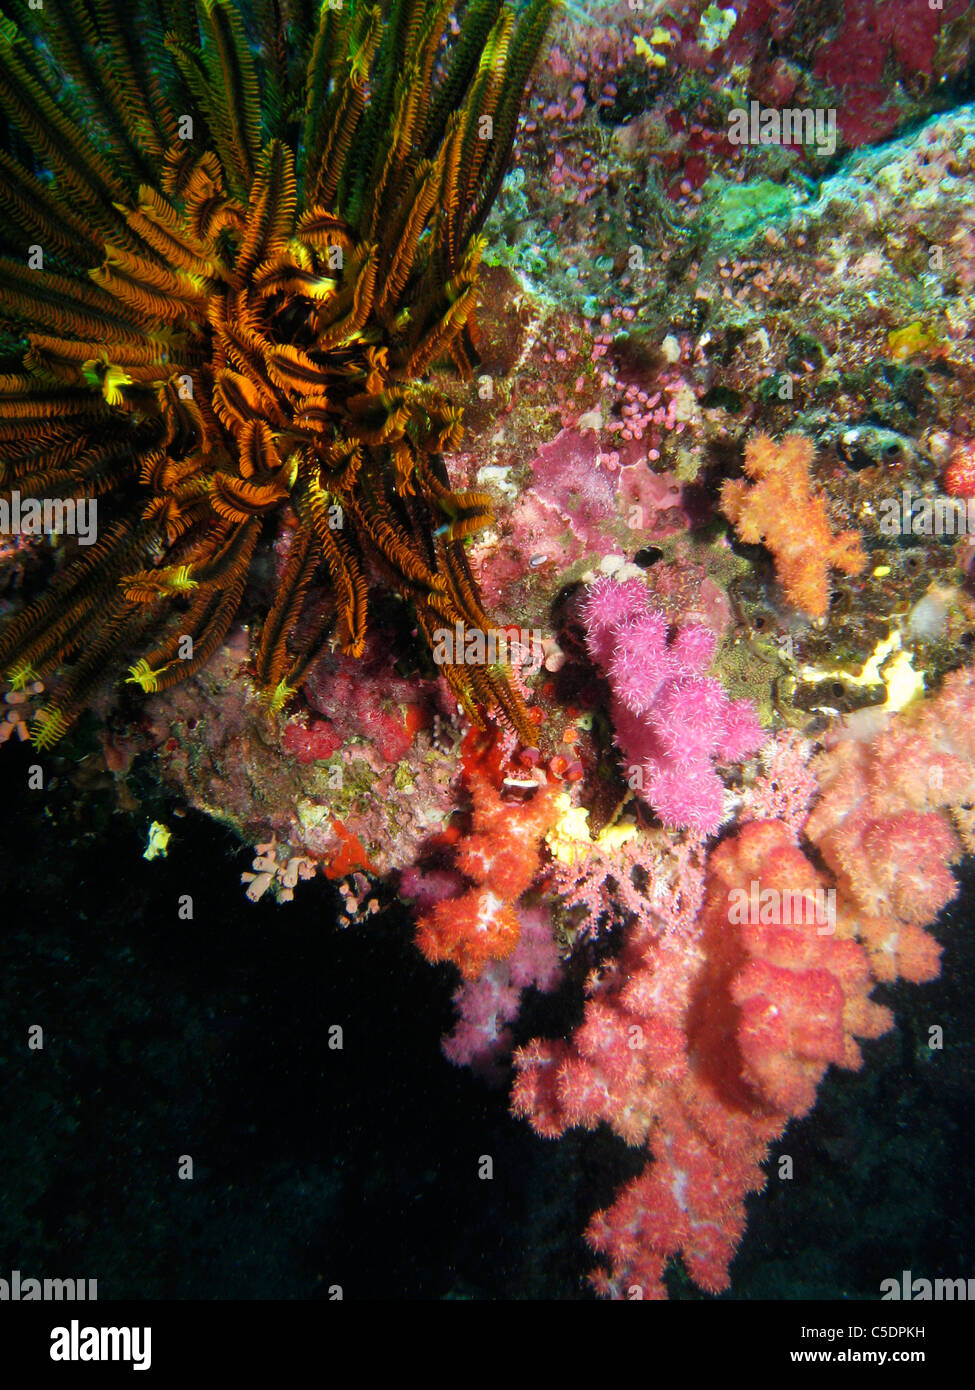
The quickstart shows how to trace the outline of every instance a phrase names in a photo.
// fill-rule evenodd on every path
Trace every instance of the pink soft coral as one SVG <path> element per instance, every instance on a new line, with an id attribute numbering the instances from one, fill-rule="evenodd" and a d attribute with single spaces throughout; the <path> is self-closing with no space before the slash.
<path id="1" fill-rule="evenodd" d="M 765 739 L 750 703 L 730 700 L 719 681 L 704 674 L 714 657 L 715 636 L 701 624 L 684 624 L 671 638 L 666 617 L 652 608 L 643 580 L 632 579 L 622 583 L 603 577 L 591 585 L 581 610 L 588 650 L 608 678 L 613 691 L 611 710 L 618 745 L 626 761 L 629 784 L 640 792 L 667 825 L 710 834 L 717 828 L 723 813 L 723 786 L 712 765 L 712 759 L 737 760 L 755 751 Z"/>
<path id="2" fill-rule="evenodd" d="M 544 993 L 555 988 L 561 976 L 559 956 L 548 910 L 543 906 L 517 909 L 521 935 L 513 953 L 504 960 L 489 961 L 479 979 L 465 981 L 452 997 L 458 1012 L 458 1020 L 451 1034 L 443 1039 L 444 1054 L 457 1066 L 469 1066 L 488 1083 L 499 1084 L 507 1077 L 506 1065 L 512 1044 L 511 1024 L 517 1017 L 523 993 L 530 986 Z"/>

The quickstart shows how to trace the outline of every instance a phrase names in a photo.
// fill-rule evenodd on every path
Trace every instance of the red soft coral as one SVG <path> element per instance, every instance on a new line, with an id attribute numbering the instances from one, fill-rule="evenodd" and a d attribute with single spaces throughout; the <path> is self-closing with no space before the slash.
<path id="1" fill-rule="evenodd" d="M 457 841 L 453 866 L 472 884 L 455 896 L 443 898 L 418 916 L 417 945 L 430 961 L 453 960 L 466 980 L 476 978 L 489 960 L 503 960 L 512 953 L 520 937 L 519 919 L 514 907 L 539 871 L 543 836 L 553 817 L 553 791 L 541 785 L 528 803 L 503 802 L 485 767 L 471 763 L 466 778 L 473 802 L 470 832 Z"/>

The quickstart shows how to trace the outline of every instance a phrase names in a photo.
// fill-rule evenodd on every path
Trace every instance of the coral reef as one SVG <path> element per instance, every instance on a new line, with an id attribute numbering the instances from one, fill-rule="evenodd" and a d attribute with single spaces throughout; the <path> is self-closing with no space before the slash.
<path id="1" fill-rule="evenodd" d="M 7 195 L 0 260 L 0 517 L 14 495 L 99 501 L 111 523 L 89 553 L 70 534 L 0 538 L 0 648 L 10 680 L 0 742 L 79 794 L 74 826 L 97 775 L 149 824 L 202 811 L 255 853 L 233 867 L 249 925 L 310 913 L 344 970 L 385 933 L 401 945 L 394 992 L 428 1074 L 459 1084 L 438 1053 L 496 1086 L 510 1079 L 519 1151 L 583 1128 L 562 1145 L 563 1204 L 545 1213 L 532 1180 L 517 1236 L 541 1266 L 585 1205 L 596 1294 L 632 1298 L 733 1290 L 749 1195 L 788 1210 L 769 1153 L 823 1093 L 828 1070 L 857 1071 L 888 1049 L 887 1105 L 944 1062 L 922 1041 L 924 1006 L 876 986 L 958 981 L 951 907 L 975 844 L 975 548 L 967 503 L 975 492 L 975 110 L 965 104 L 966 7 L 836 0 L 829 18 L 780 0 L 551 4 L 545 0 L 324 6 L 313 34 L 307 7 L 184 0 L 165 40 L 154 0 L 144 45 L 125 42 L 116 0 L 70 0 L 57 35 L 42 16 L 0 22 L 0 61 L 13 127 L 0 129 L 0 185 Z M 825 138 L 734 142 L 733 121 L 753 106 L 837 115 Z M 830 1181 L 853 1212 L 861 1187 L 844 1170 Z M 43 269 L 23 269 L 30 240 L 45 244 Z M 179 110 L 195 122 L 190 142 L 170 130 Z M 839 1152 L 858 1147 L 856 1128 L 833 1137 Z M 108 679 L 133 661 L 120 700 Z M 893 1008 L 914 1020 L 894 1042 Z"/>

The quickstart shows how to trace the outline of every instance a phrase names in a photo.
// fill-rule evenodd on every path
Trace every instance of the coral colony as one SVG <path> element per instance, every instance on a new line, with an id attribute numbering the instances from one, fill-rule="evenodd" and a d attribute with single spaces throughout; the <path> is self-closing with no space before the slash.
<path id="1" fill-rule="evenodd" d="M 40 759 L 94 737 L 121 788 L 137 758 L 172 795 L 228 824 L 257 855 L 243 882 L 251 901 L 341 894 L 341 922 L 362 931 L 395 896 L 410 909 L 418 951 L 452 970 L 458 1019 L 443 1052 L 511 1093 L 511 1111 L 547 1139 L 604 1124 L 645 1163 L 585 1229 L 599 1295 L 657 1299 L 689 1279 L 702 1292 L 732 1291 L 747 1198 L 772 1182 L 769 1147 L 812 1108 L 828 1068 L 860 1069 L 896 1020 L 877 986 L 934 980 L 952 947 L 938 916 L 958 892 L 957 865 L 975 846 L 975 551 L 965 519 L 975 492 L 975 108 L 946 109 L 944 93 L 965 64 L 962 0 L 843 0 L 828 25 L 799 23 L 804 6 L 745 0 L 740 5 L 391 0 L 382 3 L 66 0 L 56 6 L 4 6 L 0 27 L 0 654 L 7 712 L 0 739 L 31 739 Z M 563 1034 L 534 1038 L 520 1014 L 533 989 L 565 1002 Z"/>

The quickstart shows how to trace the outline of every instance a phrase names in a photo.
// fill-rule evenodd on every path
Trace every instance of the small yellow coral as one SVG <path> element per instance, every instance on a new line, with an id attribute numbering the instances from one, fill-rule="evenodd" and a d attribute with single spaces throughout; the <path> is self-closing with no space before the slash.
<path id="1" fill-rule="evenodd" d="M 588 810 L 574 806 L 568 794 L 563 792 L 556 797 L 555 804 L 558 814 L 556 822 L 546 835 L 546 842 L 553 857 L 565 864 L 572 864 L 587 855 L 591 848 L 592 841 L 588 825 Z"/>
<path id="2" fill-rule="evenodd" d="M 588 823 L 589 811 L 582 807 L 574 805 L 570 796 L 562 791 L 555 799 L 554 803 L 558 816 L 554 824 L 544 837 L 552 857 L 563 864 L 571 865 L 588 858 L 594 847 L 606 853 L 612 853 L 638 834 L 636 826 L 628 821 L 605 826 L 594 839 Z"/>
<path id="3" fill-rule="evenodd" d="M 928 332 L 920 320 L 916 320 L 901 328 L 890 331 L 887 337 L 888 347 L 893 357 L 898 360 L 904 360 L 916 354 L 933 349 L 940 345 L 936 336 Z"/>
<path id="4" fill-rule="evenodd" d="M 166 858 L 168 851 L 168 845 L 171 838 L 171 831 L 164 823 L 153 821 L 149 828 L 147 847 L 143 854 L 143 858 L 150 861 L 159 857 Z"/>

